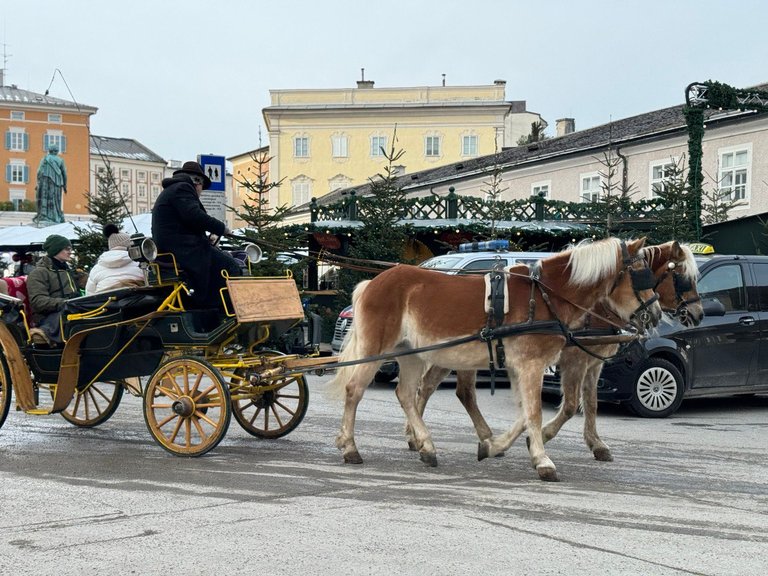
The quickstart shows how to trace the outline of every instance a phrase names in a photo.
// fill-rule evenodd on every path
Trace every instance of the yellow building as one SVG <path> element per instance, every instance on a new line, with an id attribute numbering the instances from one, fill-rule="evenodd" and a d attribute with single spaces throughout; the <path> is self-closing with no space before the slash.
<path id="1" fill-rule="evenodd" d="M 370 178 L 382 172 L 387 163 L 383 151 L 403 150 L 404 154 L 396 163 L 399 173 L 414 172 L 488 154 L 515 145 L 517 139 L 530 133 L 532 122 L 542 121 L 540 115 L 525 110 L 525 101 L 505 101 L 505 81 L 499 80 L 488 86 L 438 86 L 395 88 L 374 88 L 374 81 L 357 81 L 357 88 L 270 90 L 271 105 L 262 111 L 269 136 L 270 180 L 283 182 L 270 199 L 272 205 L 298 206 L 335 190 L 365 183 Z M 235 177 L 249 167 L 250 155 L 244 154 L 230 158 Z"/>
<path id="2" fill-rule="evenodd" d="M 5 86 L 0 70 L 0 130 L 4 135 L 4 145 L 0 149 L 0 163 L 3 167 L 4 175 L 0 189 L 0 202 L 11 201 L 17 209 L 22 207 L 24 200 L 34 201 L 37 169 L 49 146 L 55 143 L 59 148 L 59 155 L 65 162 L 68 178 L 67 187 L 68 193 L 63 195 L 63 210 L 66 215 L 86 214 L 86 196 L 90 188 L 89 167 L 89 150 L 90 116 L 97 112 L 97 108 L 21 89 L 15 85 Z"/>

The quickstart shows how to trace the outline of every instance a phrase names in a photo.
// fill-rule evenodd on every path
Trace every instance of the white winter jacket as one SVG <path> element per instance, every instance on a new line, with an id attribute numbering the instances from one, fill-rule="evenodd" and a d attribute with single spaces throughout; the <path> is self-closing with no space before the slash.
<path id="1" fill-rule="evenodd" d="M 90 272 L 86 286 L 86 295 L 88 295 L 124 287 L 142 285 L 144 281 L 144 273 L 139 267 L 138 263 L 131 260 L 126 249 L 118 248 L 103 253 Z"/>

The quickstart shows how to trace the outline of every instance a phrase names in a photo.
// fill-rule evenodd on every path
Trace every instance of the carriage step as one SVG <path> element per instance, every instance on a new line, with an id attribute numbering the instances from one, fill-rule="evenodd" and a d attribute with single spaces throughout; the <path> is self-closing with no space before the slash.
<path id="1" fill-rule="evenodd" d="M 47 409 L 38 409 L 40 408 L 36 409 L 25 410 L 25 414 L 38 415 L 47 415 L 51 414 L 51 410 Z"/>

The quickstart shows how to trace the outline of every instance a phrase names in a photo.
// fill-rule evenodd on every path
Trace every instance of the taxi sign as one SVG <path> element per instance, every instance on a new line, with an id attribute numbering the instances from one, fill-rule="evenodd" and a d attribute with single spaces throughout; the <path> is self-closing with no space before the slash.
<path id="1" fill-rule="evenodd" d="M 691 249 L 692 253 L 699 255 L 710 255 L 715 253 L 715 249 L 712 245 L 705 243 L 699 243 L 692 243 L 688 244 L 689 248 Z"/>

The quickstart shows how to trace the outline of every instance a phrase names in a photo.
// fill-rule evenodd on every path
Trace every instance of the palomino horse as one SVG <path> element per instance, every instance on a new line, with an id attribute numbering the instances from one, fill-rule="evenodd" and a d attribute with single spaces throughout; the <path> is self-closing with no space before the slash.
<path id="1" fill-rule="evenodd" d="M 644 244 L 644 238 L 626 243 L 610 238 L 541 260 L 536 279 L 521 274 L 527 267 L 518 266 L 509 273 L 506 283 L 510 306 L 503 319 L 504 326 L 522 329 L 512 335 L 500 335 L 508 358 L 508 371 L 516 373 L 524 414 L 523 419 L 531 440 L 529 450 L 533 466 L 543 480 L 557 480 L 556 468 L 544 451 L 541 427 L 541 389 L 544 369 L 556 362 L 566 341 L 565 331 L 580 324 L 588 310 L 598 302 L 605 301 L 623 323 L 637 317 L 655 326 L 661 316 L 646 261 L 638 253 Z M 400 264 L 382 273 L 372 280 L 360 283 L 354 291 L 355 322 L 339 359 L 340 363 L 353 362 L 390 353 L 399 353 L 400 377 L 396 392 L 414 436 L 422 461 L 436 466 L 437 460 L 431 437 L 416 406 L 417 388 L 427 367 L 431 365 L 461 370 L 475 370 L 487 364 L 490 345 L 476 337 L 486 324 L 485 279 L 477 276 L 453 276 Z M 340 368 L 332 384 L 338 390 L 345 389 L 345 403 L 341 429 L 336 441 L 346 463 L 363 463 L 354 439 L 356 408 L 383 359 L 378 359 Z"/>
<path id="2" fill-rule="evenodd" d="M 561 428 L 576 412 L 580 397 L 584 416 L 584 440 L 596 460 L 613 461 L 609 447 L 600 439 L 596 427 L 597 399 L 597 385 L 604 358 L 616 355 L 619 344 L 590 345 L 587 352 L 576 346 L 566 346 L 561 353 L 559 364 L 563 399 L 558 412 L 542 429 L 544 443 L 555 437 Z M 656 246 L 644 247 L 642 251 L 656 279 L 655 286 L 662 308 L 670 315 L 676 317 L 686 326 L 697 326 L 704 315 L 696 287 L 697 265 L 689 248 L 674 241 Z M 475 371 L 458 371 L 457 376 L 456 393 L 471 419 L 481 442 L 479 453 L 481 459 L 488 455 L 500 454 L 504 450 L 493 446 L 492 432 L 478 408 L 475 391 Z M 426 372 L 418 391 L 417 408 L 422 416 L 430 397 L 451 370 L 434 366 Z M 587 318 L 590 330 L 611 329 L 610 325 L 599 319 Z M 412 432 L 406 426 L 406 435 L 410 449 L 416 450 Z M 595 311 L 602 316 L 612 317 L 611 311 L 600 305 Z"/>

